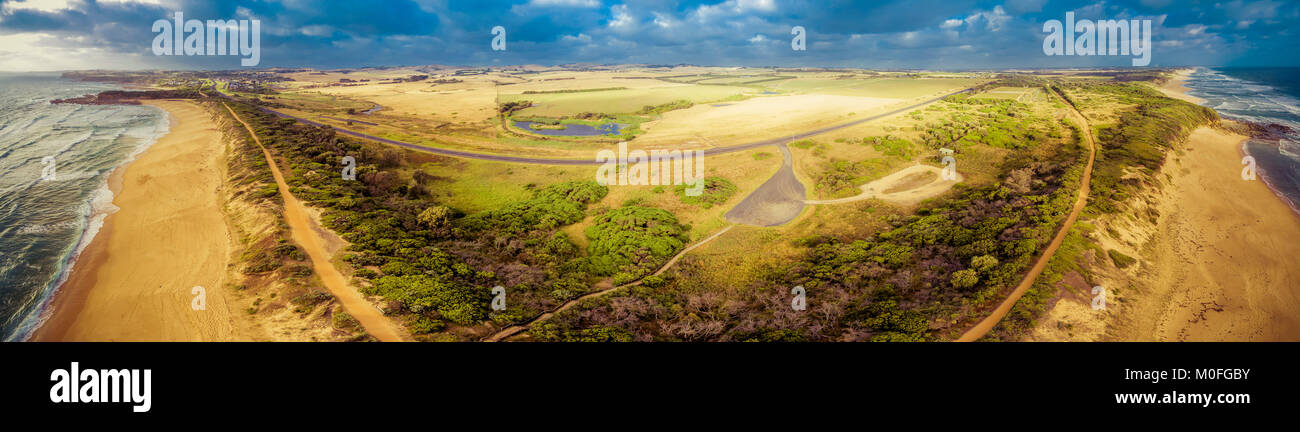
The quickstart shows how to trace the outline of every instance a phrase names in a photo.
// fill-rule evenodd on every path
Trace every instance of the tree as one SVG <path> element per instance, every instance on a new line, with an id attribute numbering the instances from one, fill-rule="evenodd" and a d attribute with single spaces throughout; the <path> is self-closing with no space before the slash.
<path id="1" fill-rule="evenodd" d="M 965 269 L 953 273 L 951 280 L 952 285 L 957 288 L 962 289 L 968 288 L 974 286 L 979 280 L 975 271 L 970 269 Z"/>
<path id="2" fill-rule="evenodd" d="M 440 205 L 436 205 L 427 208 L 417 216 L 417 221 L 431 230 L 439 232 L 443 231 L 448 225 L 452 217 L 453 213 L 450 208 Z"/>
<path id="3" fill-rule="evenodd" d="M 999 264 L 999 261 L 994 257 L 990 255 L 981 255 L 971 259 L 971 267 L 979 272 L 983 272 Z"/>

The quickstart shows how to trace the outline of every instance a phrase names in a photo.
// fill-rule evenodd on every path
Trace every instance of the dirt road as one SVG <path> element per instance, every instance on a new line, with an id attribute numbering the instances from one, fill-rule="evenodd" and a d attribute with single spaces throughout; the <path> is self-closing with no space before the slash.
<path id="1" fill-rule="evenodd" d="M 402 341 L 401 333 L 396 325 L 362 297 L 359 292 L 348 284 L 346 277 L 340 273 L 330 260 L 331 256 L 324 246 L 325 242 L 313 228 L 313 223 L 304 206 L 290 191 L 274 159 L 251 128 L 227 105 L 223 104 L 233 117 L 244 126 L 262 150 L 266 158 L 284 201 L 284 216 L 290 228 L 293 240 L 304 248 L 311 260 L 313 268 L 329 291 L 338 299 L 344 310 L 355 318 L 368 333 L 381 341 Z"/>
<path id="2" fill-rule="evenodd" d="M 1061 244 L 1086 204 L 1090 189 L 1090 180 L 1096 153 L 1096 145 L 1086 118 L 1068 101 L 1059 95 L 1055 95 L 1069 108 L 1079 125 L 1089 146 L 1089 158 L 1081 177 L 1080 188 L 1074 204 L 1069 214 L 1053 239 L 1047 246 L 1021 282 L 1013 291 L 992 313 L 963 334 L 955 341 L 962 342 L 975 341 L 984 336 L 1005 316 L 1045 269 L 1048 263 Z"/>

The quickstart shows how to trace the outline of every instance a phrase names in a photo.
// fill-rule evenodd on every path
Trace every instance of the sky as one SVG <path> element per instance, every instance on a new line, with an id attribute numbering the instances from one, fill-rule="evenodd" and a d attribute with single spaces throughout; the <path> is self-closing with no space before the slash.
<path id="1" fill-rule="evenodd" d="M 255 67 L 355 68 L 367 66 L 569 64 L 689 64 L 719 66 L 842 67 L 957 70 L 1044 67 L 1131 67 L 1131 56 L 1047 56 L 1043 51 L 1044 23 L 1073 11 L 1077 19 L 1152 20 L 1151 66 L 1300 66 L 1300 3 L 1280 0 L 1187 1 L 943 0 L 863 1 L 773 0 L 677 1 L 519 0 L 515 1 L 383 0 L 259 0 L 255 1 L 195 0 L 0 0 L 0 71 L 107 69 L 244 69 L 237 56 L 155 56 L 153 23 L 181 11 L 186 19 L 260 20 L 260 61 Z M 790 49 L 795 25 L 805 29 L 805 51 Z M 505 28 L 505 51 L 492 50 L 495 26 Z"/>

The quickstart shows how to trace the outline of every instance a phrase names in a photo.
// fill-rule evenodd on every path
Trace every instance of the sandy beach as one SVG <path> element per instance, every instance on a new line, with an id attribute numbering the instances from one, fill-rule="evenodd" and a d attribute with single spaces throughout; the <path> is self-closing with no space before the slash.
<path id="1" fill-rule="evenodd" d="M 1198 104 L 1202 104 L 1204 100 L 1187 94 L 1188 88 L 1185 84 L 1189 75 L 1195 70 L 1191 69 L 1181 69 L 1173 77 L 1158 88 L 1167 96 Z"/>
<path id="2" fill-rule="evenodd" d="M 1294 257 L 1300 256 L 1300 218 L 1260 180 L 1243 180 L 1240 147 L 1246 137 L 1205 127 L 1195 130 L 1184 147 L 1185 154 L 1171 158 L 1165 170 L 1173 178 L 1159 207 L 1162 215 L 1156 231 L 1151 260 L 1142 267 L 1149 275 L 1144 292 L 1132 294 L 1109 338 L 1123 340 L 1192 341 L 1300 341 L 1300 267 Z"/>
<path id="3" fill-rule="evenodd" d="M 195 103 L 179 101 L 151 101 L 147 104 L 167 110 L 172 121 L 170 132 L 129 164 L 115 172 L 109 182 L 120 210 L 107 218 L 103 228 L 79 258 L 68 279 L 52 301 L 49 319 L 31 336 L 33 341 L 226 341 L 251 339 L 236 315 L 236 307 L 225 286 L 233 239 L 220 205 L 224 174 L 224 148 L 219 131 L 207 111 Z M 194 309 L 194 287 L 203 287 L 206 299 L 205 310 Z"/>

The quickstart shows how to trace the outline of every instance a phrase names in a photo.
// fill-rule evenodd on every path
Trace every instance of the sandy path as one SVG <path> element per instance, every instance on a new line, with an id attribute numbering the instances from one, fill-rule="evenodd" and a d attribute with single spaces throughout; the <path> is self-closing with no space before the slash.
<path id="1" fill-rule="evenodd" d="M 104 229 L 81 256 L 70 277 L 54 301 L 51 317 L 31 338 L 38 341 L 206 341 L 252 340 L 236 319 L 237 308 L 226 292 L 225 277 L 233 245 L 220 203 L 224 177 L 224 147 L 220 133 L 205 109 L 191 102 L 169 101 L 148 101 L 170 113 L 173 123 L 169 132 L 114 177 L 122 185 L 113 202 L 121 209 L 106 220 Z M 205 287 L 205 310 L 192 309 L 193 286 Z"/>
<path id="2" fill-rule="evenodd" d="M 1068 107 L 1083 131 L 1090 150 L 1088 161 L 1082 174 L 1080 188 L 1073 206 L 1069 214 L 1055 236 L 1043 251 L 1033 266 L 1008 297 L 988 316 L 960 336 L 956 341 L 961 342 L 975 341 L 987 334 L 1011 309 L 1044 270 L 1052 257 L 1058 249 L 1084 207 L 1085 207 L 1090 190 L 1090 180 L 1096 152 L 1096 146 L 1091 132 L 1092 130 L 1086 119 L 1071 103 L 1056 95 Z"/>
<path id="3" fill-rule="evenodd" d="M 956 173 L 956 180 L 942 180 L 942 168 L 926 165 L 913 165 L 861 186 L 862 192 L 858 195 L 844 198 L 825 200 L 805 200 L 804 204 L 836 204 L 859 201 L 874 198 L 878 198 L 885 201 L 904 204 L 913 204 L 938 195 L 952 188 L 957 183 L 961 182 L 964 178 L 960 173 Z M 924 173 L 932 173 L 936 176 L 933 181 L 917 186 L 894 192 L 886 192 L 897 186 L 905 185 L 911 176 Z"/>
<path id="4" fill-rule="evenodd" d="M 1295 265 L 1300 254 L 1300 218 L 1260 180 L 1243 181 L 1240 147 L 1245 137 L 1203 127 L 1191 133 L 1183 155 L 1166 165 L 1173 178 L 1159 209 L 1163 216 L 1156 238 L 1154 258 L 1141 269 L 1151 275 L 1146 291 L 1131 295 L 1110 336 L 1117 340 L 1173 341 L 1300 341 L 1300 266 Z"/>
<path id="5" fill-rule="evenodd" d="M 325 241 L 317 230 L 305 207 L 290 191 L 274 159 L 251 128 L 227 105 L 223 104 L 233 117 L 244 126 L 262 149 L 284 201 L 284 216 L 290 228 L 293 240 L 306 251 L 312 262 L 313 268 L 324 284 L 339 301 L 346 312 L 353 316 L 369 334 L 382 341 L 402 341 L 401 333 L 396 325 L 362 297 L 359 292 L 348 284 L 346 277 L 341 274 L 330 260 L 331 256 L 325 248 Z"/>
<path id="6" fill-rule="evenodd" d="M 582 300 L 604 295 L 621 288 L 641 285 L 643 281 L 639 280 L 631 283 L 619 286 L 609 286 L 578 297 L 569 301 L 552 311 L 544 313 L 525 323 L 509 326 L 482 340 L 486 342 L 497 342 L 518 334 L 534 323 L 546 320 L 555 314 L 570 308 Z M 658 270 L 651 275 L 658 276 L 670 268 L 683 256 L 694 249 L 710 242 L 736 226 L 732 224 L 702 240 L 684 249 L 673 257 Z"/>

